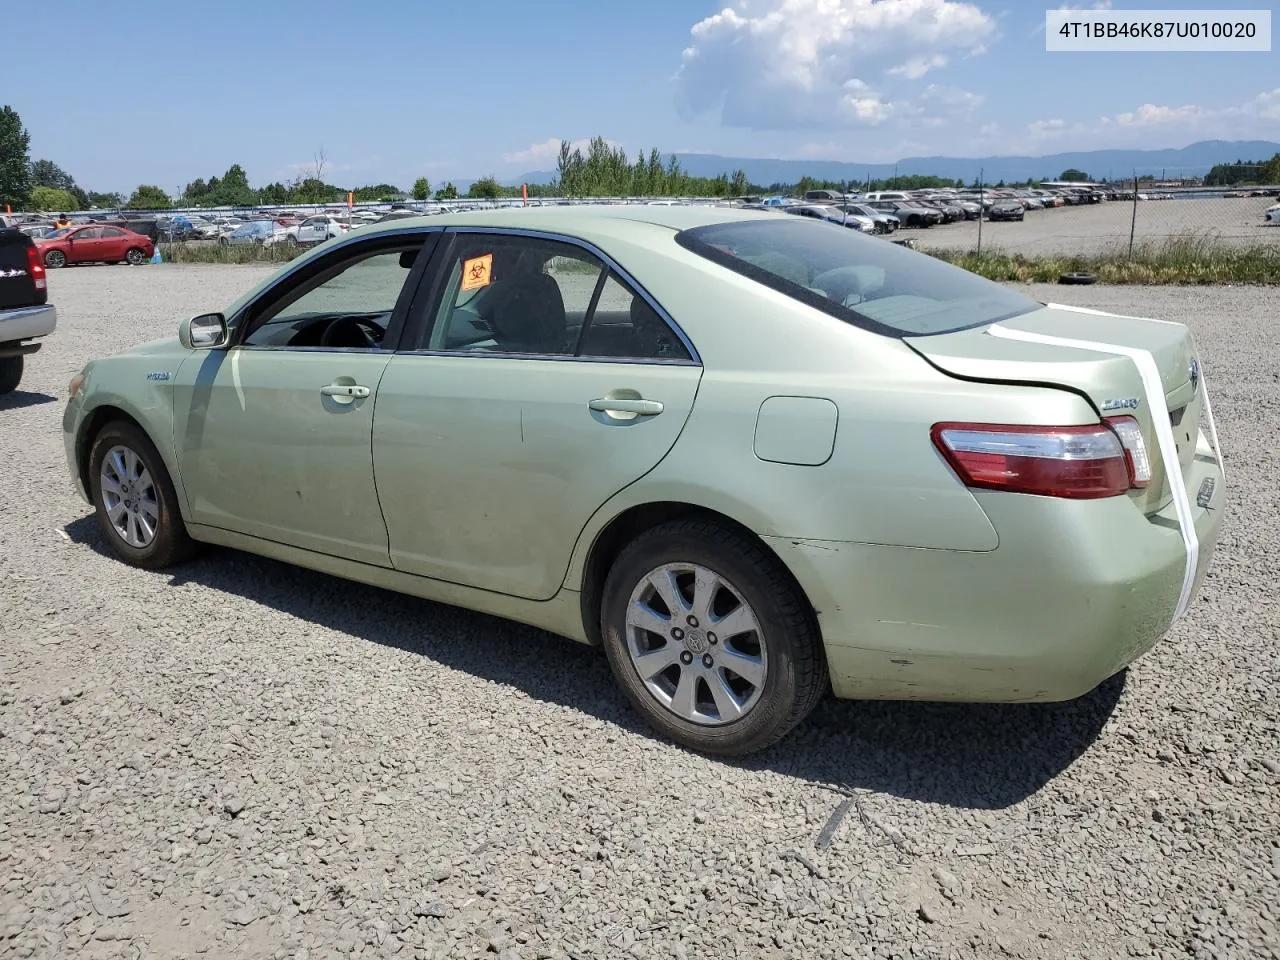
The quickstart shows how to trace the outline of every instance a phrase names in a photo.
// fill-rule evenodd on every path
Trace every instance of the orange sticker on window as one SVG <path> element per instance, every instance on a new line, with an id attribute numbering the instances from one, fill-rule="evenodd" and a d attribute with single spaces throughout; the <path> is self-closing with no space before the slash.
<path id="1" fill-rule="evenodd" d="M 465 260 L 463 264 L 461 286 L 461 290 L 467 291 L 490 285 L 493 257 L 491 253 Z"/>

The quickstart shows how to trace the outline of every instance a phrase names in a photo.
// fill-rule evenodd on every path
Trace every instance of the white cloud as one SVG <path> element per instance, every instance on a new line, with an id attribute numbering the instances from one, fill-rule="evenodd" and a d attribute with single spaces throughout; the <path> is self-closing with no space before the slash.
<path id="1" fill-rule="evenodd" d="M 952 115 L 960 114 L 969 115 L 979 107 L 984 101 L 984 96 L 954 86 L 929 84 L 919 97 L 926 104 L 936 104 L 948 108 Z"/>
<path id="2" fill-rule="evenodd" d="M 544 140 L 531 144 L 525 149 L 502 155 L 504 162 L 511 164 L 543 164 L 557 161 L 562 139 L 555 137 L 550 137 Z M 570 142 L 571 149 L 579 149 L 585 153 L 590 145 L 590 138 L 581 138 Z M 609 146 L 616 148 L 621 145 L 616 141 L 605 139 Z"/>
<path id="3" fill-rule="evenodd" d="M 1038 120 L 1028 124 L 1021 135 L 1012 137 L 1005 143 L 1003 152 L 1030 152 L 1067 145 L 1080 150 L 1115 148 L 1153 148 L 1184 145 L 1198 140 L 1268 138 L 1280 135 L 1280 87 L 1240 103 L 1223 105 L 1190 104 L 1170 105 L 1143 103 L 1128 110 L 1087 121 L 1067 122 L 1058 118 Z"/>
<path id="4" fill-rule="evenodd" d="M 1046 139 L 1061 136 L 1067 128 L 1066 122 L 1057 118 L 1032 122 L 1027 128 L 1032 137 L 1039 139 Z"/>
<path id="5" fill-rule="evenodd" d="M 1260 117 L 1269 120 L 1280 121 L 1280 88 L 1259 94 L 1254 101 L 1254 105 Z"/>
<path id="6" fill-rule="evenodd" d="M 1109 118 L 1104 118 L 1104 122 L 1108 122 L 1128 127 L 1146 127 L 1173 124 L 1184 124 L 1201 119 L 1209 112 L 1206 108 L 1196 105 L 1186 105 L 1174 107 L 1156 105 L 1148 103 L 1141 105 L 1132 111 L 1121 113 Z"/>
<path id="7" fill-rule="evenodd" d="M 955 0 L 733 0 L 732 4 L 693 25 L 677 78 L 677 102 L 687 116 L 716 112 L 726 126 L 758 129 L 884 124 L 888 119 L 920 117 L 922 107 L 911 100 L 915 91 L 904 84 L 947 66 L 954 57 L 982 53 L 997 35 L 995 20 L 972 3 Z"/>
<path id="8" fill-rule="evenodd" d="M 935 54 L 931 56 L 924 56 L 912 57 L 902 64 L 887 71 L 889 75 L 900 76 L 910 79 L 918 79 L 933 69 L 939 69 L 947 65 L 948 59 L 945 55 Z"/>

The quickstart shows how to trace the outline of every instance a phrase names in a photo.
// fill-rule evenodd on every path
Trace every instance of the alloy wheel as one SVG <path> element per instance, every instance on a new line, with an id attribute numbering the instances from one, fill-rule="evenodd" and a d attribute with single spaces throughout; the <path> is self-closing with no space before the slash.
<path id="1" fill-rule="evenodd" d="M 147 547 L 155 538 L 160 516 L 158 493 L 150 473 L 142 459 L 129 447 L 117 445 L 110 448 L 103 459 L 99 475 L 99 482 L 102 500 L 110 524 L 123 541 L 130 546 L 139 549 Z"/>
<path id="2" fill-rule="evenodd" d="M 705 566 L 689 563 L 666 563 L 648 572 L 631 593 L 626 616 L 626 643 L 631 662 L 651 697 L 683 720 L 706 726 L 719 726 L 742 719 L 755 707 L 764 690 L 768 666 L 766 640 L 757 615 L 741 593 L 729 580 Z"/>

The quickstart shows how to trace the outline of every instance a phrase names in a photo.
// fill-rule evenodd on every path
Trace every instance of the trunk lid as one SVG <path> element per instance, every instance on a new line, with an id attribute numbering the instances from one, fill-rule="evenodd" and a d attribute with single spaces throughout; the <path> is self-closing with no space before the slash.
<path id="1" fill-rule="evenodd" d="M 1153 473 L 1149 487 L 1129 494 L 1148 514 L 1168 505 L 1171 492 L 1152 418 L 1166 415 L 1163 410 L 1152 410 L 1135 363 L 1129 357 L 1076 347 L 1003 338 L 993 335 L 989 325 L 946 334 L 908 337 L 904 341 L 944 373 L 970 380 L 1060 386 L 1084 394 L 1102 416 L 1132 415 L 1139 423 L 1147 446 Z M 1181 324 L 1109 314 L 1075 307 L 1048 304 L 1042 309 L 999 322 L 999 326 L 1017 331 L 1140 349 L 1151 353 L 1157 366 L 1184 481 L 1189 474 L 1198 440 L 1202 394 L 1190 329 Z"/>

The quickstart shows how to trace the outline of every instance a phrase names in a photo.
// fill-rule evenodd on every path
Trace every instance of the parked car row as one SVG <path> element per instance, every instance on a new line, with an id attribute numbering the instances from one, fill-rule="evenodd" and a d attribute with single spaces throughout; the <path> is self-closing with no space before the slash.
<path id="1" fill-rule="evenodd" d="M 890 232 L 900 226 L 921 229 L 962 220 L 1023 220 L 1027 211 L 1104 201 L 1119 198 L 1115 192 L 1096 187 L 1059 187 L 1051 188 L 938 189 L 847 193 L 828 189 L 808 190 L 802 198 L 782 197 L 744 197 L 726 201 L 728 205 L 749 208 L 780 207 L 790 212 L 830 219 L 830 210 L 872 219 L 875 232 Z M 888 223 L 875 218 L 888 218 Z"/>

